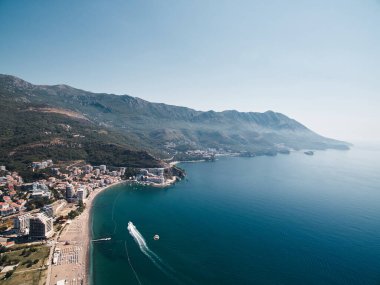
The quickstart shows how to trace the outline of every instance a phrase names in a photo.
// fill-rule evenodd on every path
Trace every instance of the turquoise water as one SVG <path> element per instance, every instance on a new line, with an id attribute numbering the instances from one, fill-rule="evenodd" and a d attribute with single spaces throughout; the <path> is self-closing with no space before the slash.
<path id="1" fill-rule="evenodd" d="M 153 189 L 148 187 L 116 186 L 99 195 L 94 204 L 92 226 L 94 238 L 113 237 L 110 241 L 95 242 L 92 246 L 92 280 L 95 285 L 118 284 L 285 284 L 293 285 L 316 284 L 380 284 L 380 152 L 354 149 L 350 151 L 333 151 L 317 152 L 313 157 L 300 153 L 270 157 L 242 158 L 223 158 L 214 163 L 185 163 L 180 165 L 188 172 L 187 180 L 167 189 Z M 143 252 L 127 229 L 128 221 L 132 221 L 146 241 L 147 249 Z M 154 241 L 152 237 L 158 232 L 160 240 Z"/>

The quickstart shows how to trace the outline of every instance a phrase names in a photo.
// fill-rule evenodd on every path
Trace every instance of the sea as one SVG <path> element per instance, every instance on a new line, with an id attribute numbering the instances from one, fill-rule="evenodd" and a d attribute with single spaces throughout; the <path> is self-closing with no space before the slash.
<path id="1" fill-rule="evenodd" d="M 273 157 L 265 156 L 249 158 L 235 157 L 219 158 L 216 162 L 183 163 L 179 164 L 187 173 L 186 178 L 173 186 L 164 189 L 132 185 L 118 185 L 98 195 L 93 205 L 91 222 L 92 238 L 90 258 L 91 284 L 99 285 L 118 284 L 198 284 L 318 285 L 325 284 L 348 285 L 380 285 L 380 150 L 355 147 L 348 151 L 317 151 L 312 157 L 298 151 Z M 153 240 L 156 233 L 160 239 Z"/>

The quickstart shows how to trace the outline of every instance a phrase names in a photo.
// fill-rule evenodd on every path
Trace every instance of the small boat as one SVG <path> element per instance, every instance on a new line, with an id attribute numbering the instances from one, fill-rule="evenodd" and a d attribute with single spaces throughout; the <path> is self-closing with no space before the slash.
<path id="1" fill-rule="evenodd" d="M 160 238 L 158 234 L 154 235 L 153 239 L 155 240 L 159 240 L 159 238 Z"/>

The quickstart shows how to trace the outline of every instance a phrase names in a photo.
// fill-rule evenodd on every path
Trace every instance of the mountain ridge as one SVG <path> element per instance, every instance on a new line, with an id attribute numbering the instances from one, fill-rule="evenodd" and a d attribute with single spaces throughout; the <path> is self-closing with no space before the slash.
<path id="1" fill-rule="evenodd" d="M 149 152 L 160 158 L 167 158 L 189 150 L 202 149 L 216 149 L 232 152 L 248 152 L 254 155 L 273 154 L 294 149 L 348 149 L 351 144 L 321 136 L 309 129 L 301 123 L 281 113 L 269 111 L 263 113 L 255 112 L 240 112 L 235 110 L 215 111 L 199 111 L 186 107 L 150 102 L 140 98 L 127 95 L 119 95 L 86 91 L 63 84 L 53 85 L 35 85 L 11 75 L 0 75 L 0 100 L 11 101 L 22 106 L 59 109 L 77 113 L 86 118 L 95 126 L 123 135 L 123 142 L 127 145 L 132 141 L 137 144 L 139 149 Z"/>
<path id="2" fill-rule="evenodd" d="M 127 94 L 118 94 L 99 92 L 93 92 L 76 88 L 66 84 L 44 85 L 36 85 L 22 79 L 16 76 L 3 74 L 0 74 L 0 81 L 5 78 L 11 81 L 17 82 L 17 84 L 22 86 L 26 86 L 30 88 L 57 88 L 61 91 L 73 91 L 78 93 L 78 95 L 88 94 L 95 97 L 98 96 L 113 96 L 128 99 L 129 102 L 135 101 L 136 103 L 143 104 L 153 104 L 171 108 L 176 108 L 185 110 L 197 115 L 216 114 L 227 114 L 231 115 L 234 114 L 247 117 L 245 118 L 249 120 L 249 116 L 254 115 L 260 114 L 277 115 L 283 116 L 297 123 L 303 127 L 306 128 L 305 126 L 281 113 L 270 110 L 263 112 L 252 112 L 254 111 L 242 112 L 237 110 L 231 109 L 227 110 L 219 111 L 212 110 L 202 111 L 187 107 L 169 104 L 156 102 L 151 102 L 141 98 L 132 96 Z M 139 105 L 138 104 L 134 104 L 133 108 Z"/>

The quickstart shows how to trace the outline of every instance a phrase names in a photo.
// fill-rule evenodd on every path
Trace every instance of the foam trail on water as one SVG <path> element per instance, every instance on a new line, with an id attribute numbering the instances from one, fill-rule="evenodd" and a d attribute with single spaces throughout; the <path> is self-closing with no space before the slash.
<path id="1" fill-rule="evenodd" d="M 141 285 L 142 284 L 137 274 L 137 273 L 132 265 L 129 254 L 127 245 L 127 241 L 124 242 L 126 252 L 127 254 L 128 261 L 131 268 L 135 276 L 137 281 L 138 281 L 139 285 Z"/>
<path id="2" fill-rule="evenodd" d="M 104 241 L 111 240 L 111 237 L 107 238 L 103 238 L 91 240 L 94 242 L 100 241 Z"/>
<path id="3" fill-rule="evenodd" d="M 128 224 L 128 228 L 129 232 L 134 239 L 137 243 L 138 244 L 140 249 L 147 257 L 151 259 L 154 263 L 161 262 L 161 259 L 152 251 L 148 247 L 144 238 L 131 221 Z"/>
<path id="4" fill-rule="evenodd" d="M 156 266 L 158 268 L 164 273 L 171 278 L 175 280 L 180 284 L 179 280 L 171 273 L 175 273 L 174 270 L 162 262 L 162 261 L 153 251 L 149 249 L 144 238 L 131 221 L 129 222 L 128 223 L 128 230 L 130 234 L 134 239 L 138 245 L 140 249 Z"/>

